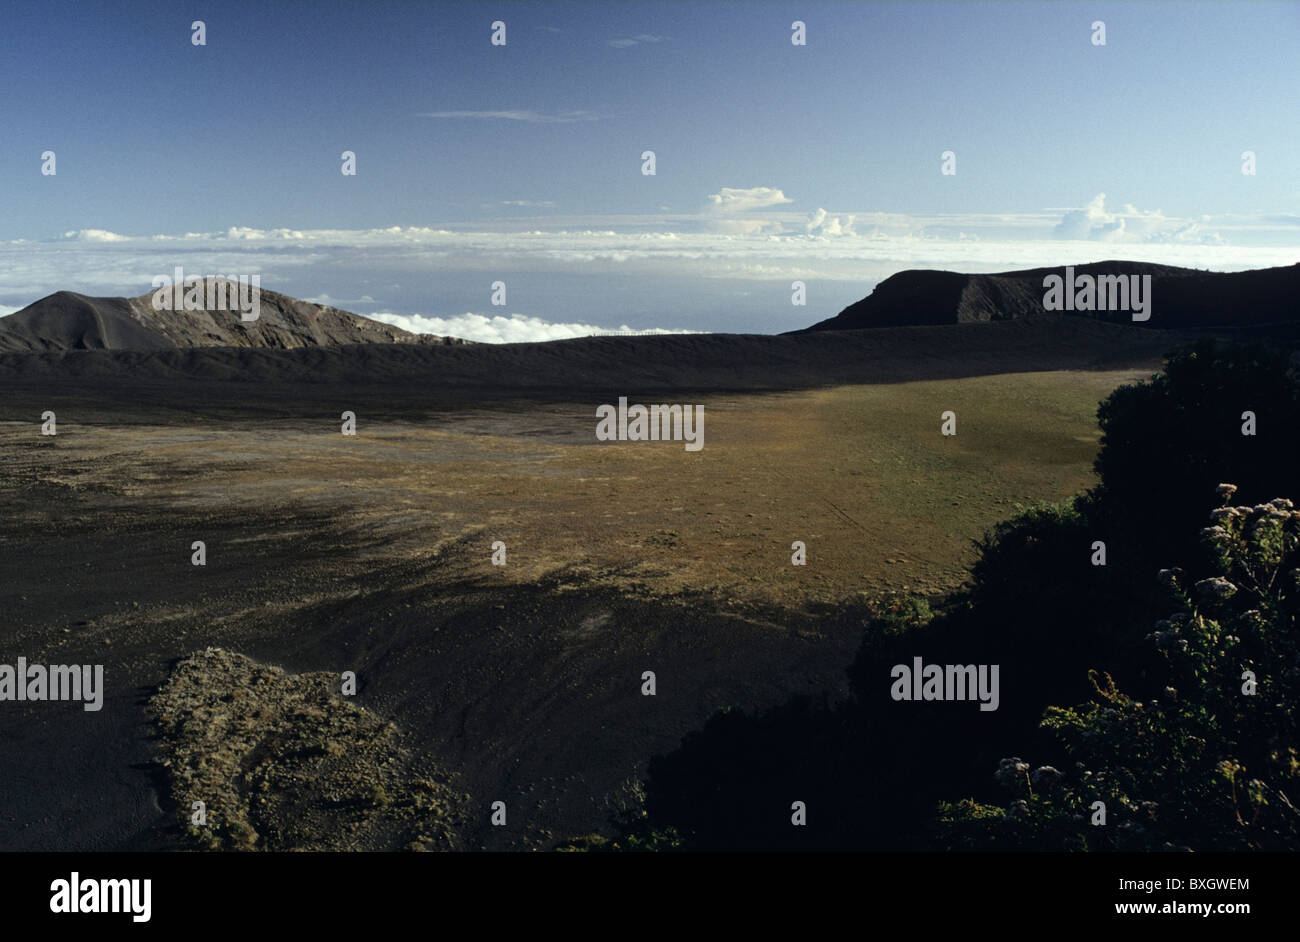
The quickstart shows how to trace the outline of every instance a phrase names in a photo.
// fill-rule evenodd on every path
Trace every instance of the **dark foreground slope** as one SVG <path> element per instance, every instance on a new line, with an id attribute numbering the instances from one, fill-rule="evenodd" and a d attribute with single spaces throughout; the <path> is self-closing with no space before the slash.
<path id="1" fill-rule="evenodd" d="M 916 269 L 900 272 L 882 281 L 869 296 L 845 308 L 840 314 L 811 326 L 807 332 L 912 325 L 972 323 L 1003 320 L 1043 314 L 1044 278 L 1049 275 L 1064 275 L 1064 266 L 988 274 L 970 274 Z M 1073 266 L 1076 275 L 1149 275 L 1151 279 L 1151 317 L 1142 326 L 1159 329 L 1237 329 L 1296 323 L 1300 316 L 1300 265 L 1230 273 L 1218 273 L 1148 263 L 1116 260 Z M 1123 323 L 1132 320 L 1127 311 L 1101 311 L 1078 315 Z"/>
<path id="2" fill-rule="evenodd" d="M 358 344 L 420 344 L 465 343 L 451 338 L 416 334 L 332 307 L 320 305 L 267 290 L 261 290 L 257 320 L 243 322 L 237 310 L 219 309 L 214 290 L 212 309 L 186 311 L 154 310 L 151 293 L 134 298 L 100 298 L 61 290 L 0 320 L 0 352 L 36 353 L 87 350 L 144 351 L 199 348 L 292 349 Z"/>

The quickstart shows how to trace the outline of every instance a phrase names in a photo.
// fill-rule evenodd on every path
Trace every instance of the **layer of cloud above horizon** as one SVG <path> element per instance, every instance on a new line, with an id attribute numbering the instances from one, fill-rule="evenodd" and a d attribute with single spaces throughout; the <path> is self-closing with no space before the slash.
<path id="1" fill-rule="evenodd" d="M 540 318 L 516 314 L 501 316 L 470 313 L 445 317 L 430 317 L 419 315 L 401 315 L 382 311 L 367 315 L 373 319 L 416 333 L 455 337 L 481 343 L 517 343 L 559 340 L 598 335 L 634 335 L 700 333 L 700 331 L 656 329 L 635 329 L 625 325 L 612 329 L 589 324 L 548 322 Z"/>
<path id="2" fill-rule="evenodd" d="M 261 274 L 264 288 L 310 299 L 328 292 L 357 300 L 349 309 L 361 314 L 411 318 L 411 329 L 491 340 L 550 339 L 618 328 L 630 316 L 619 298 L 600 305 L 601 279 L 640 278 L 653 285 L 680 284 L 679 293 L 645 309 L 661 311 L 663 321 L 632 324 L 635 329 L 778 330 L 801 326 L 836 310 L 789 310 L 789 281 L 802 279 L 812 288 L 837 284 L 835 298 L 851 301 L 899 269 L 922 268 L 989 272 L 1120 258 L 1226 271 L 1294 264 L 1300 257 L 1300 217 L 1288 215 L 1169 217 L 1156 210 L 1108 209 L 1102 193 L 1083 205 L 1033 213 L 909 215 L 880 212 L 794 211 L 795 200 L 779 187 L 722 187 L 688 211 L 630 215 L 573 216 L 555 213 L 545 200 L 502 200 L 508 209 L 530 215 L 464 225 L 309 230 L 236 227 L 213 233 L 126 235 L 102 229 L 80 229 L 46 240 L 0 241 L 0 311 L 16 309 L 60 289 L 90 294 L 136 296 L 149 291 L 153 277 L 181 265 L 190 274 Z M 521 276 L 579 279 L 586 308 L 557 299 L 546 310 L 511 295 L 509 319 L 487 305 L 488 284 Z M 762 314 L 739 305 L 723 319 L 683 320 L 693 288 L 727 282 L 771 285 Z M 484 286 L 469 302 L 439 298 L 437 283 L 464 278 Z M 784 291 L 784 314 L 769 301 Z"/>

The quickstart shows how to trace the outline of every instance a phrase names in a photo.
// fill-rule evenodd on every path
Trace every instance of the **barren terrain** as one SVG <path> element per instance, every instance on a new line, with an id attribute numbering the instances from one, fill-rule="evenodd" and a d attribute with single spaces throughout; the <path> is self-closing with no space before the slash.
<path id="1" fill-rule="evenodd" d="M 597 443 L 593 395 L 488 400 L 436 391 L 389 400 L 375 390 L 265 386 L 242 407 L 236 383 L 211 398 L 158 388 L 144 398 L 27 386 L 10 398 L 0 437 L 5 473 L 0 480 L 0 597 L 8 620 L 2 661 L 105 664 L 105 709 L 94 714 L 73 703 L 9 703 L 0 715 L 6 800 L 0 814 L 0 845 L 14 850 L 186 846 L 185 820 L 204 752 L 184 742 L 185 724 L 165 730 L 147 705 L 183 659 L 213 646 L 289 672 L 357 673 L 356 714 L 286 713 L 266 699 L 237 697 L 186 667 L 187 701 L 202 704 L 187 734 L 202 742 L 214 710 L 241 731 L 237 751 L 252 763 L 210 802 L 228 820 L 261 821 L 271 846 L 370 847 L 541 848 L 608 827 L 619 810 L 634 807 L 643 766 L 722 706 L 771 706 L 795 691 L 843 690 L 843 672 L 860 640 L 862 603 L 889 589 L 941 593 L 960 583 L 976 537 L 1022 504 L 1066 498 L 1092 484 L 1096 403 L 1118 385 L 1148 375 L 1148 368 L 1101 371 L 1066 370 L 638 400 L 704 404 L 705 449 L 692 454 L 679 443 Z M 268 770 L 254 761 L 288 740 L 338 757 L 352 787 L 387 798 L 336 833 L 320 823 L 319 808 L 337 799 L 302 766 Z M 300 830 L 268 825 L 256 783 L 294 781 L 314 813 Z M 362 750 L 365 728 L 395 724 L 393 770 Z M 400 783 L 434 782 L 436 820 L 421 819 Z M 43 399 L 58 411 L 58 436 L 41 437 L 37 415 L 14 418 Z M 339 413 L 357 410 L 357 436 L 340 435 Z M 958 436 L 940 436 L 940 412 L 957 412 Z M 506 828 L 487 825 L 494 800 L 510 809 Z M 808 565 L 791 566 L 792 541 L 807 543 Z M 207 566 L 191 565 L 192 541 L 206 543 Z M 506 566 L 490 564 L 493 541 L 507 544 Z M 656 672 L 657 696 L 640 694 L 645 670 Z"/>

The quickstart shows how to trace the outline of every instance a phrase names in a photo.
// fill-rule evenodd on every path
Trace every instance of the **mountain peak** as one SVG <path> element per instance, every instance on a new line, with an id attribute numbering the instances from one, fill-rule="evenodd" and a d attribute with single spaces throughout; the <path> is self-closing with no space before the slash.
<path id="1" fill-rule="evenodd" d="M 242 321 L 239 300 L 220 302 L 205 290 L 201 310 L 155 309 L 154 290 L 135 298 L 93 297 L 62 289 L 0 320 L 0 352 L 60 352 L 94 349 L 142 351 L 210 347 L 287 349 L 365 344 L 450 344 L 467 342 L 453 338 L 417 334 L 339 309 L 298 299 L 274 291 L 260 289 L 257 320 Z M 226 290 L 237 290 L 237 283 L 227 280 Z"/>
<path id="2" fill-rule="evenodd" d="M 1065 278 L 1067 266 L 980 274 L 927 270 L 905 270 L 881 281 L 869 296 L 847 307 L 837 315 L 805 329 L 812 331 L 985 322 L 1053 313 L 1044 307 L 1044 279 L 1053 274 Z M 1296 323 L 1300 316 L 1300 264 L 1225 274 L 1151 263 L 1118 259 L 1068 266 L 1075 276 L 1150 277 L 1150 318 L 1138 323 L 1149 328 L 1234 328 Z M 1069 310 L 1065 313 L 1118 323 L 1133 323 L 1132 312 L 1126 309 L 1105 310 Z"/>

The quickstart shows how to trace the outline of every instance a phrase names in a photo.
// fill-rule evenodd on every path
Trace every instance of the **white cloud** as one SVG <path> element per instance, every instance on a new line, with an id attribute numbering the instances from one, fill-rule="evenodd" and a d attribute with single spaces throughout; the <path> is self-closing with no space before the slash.
<path id="1" fill-rule="evenodd" d="M 618 48 L 626 48 L 642 44 L 651 44 L 658 43 L 670 40 L 672 37 L 649 34 L 640 34 L 636 36 L 628 38 L 621 38 L 610 40 L 608 45 Z"/>
<path id="2" fill-rule="evenodd" d="M 363 295 L 358 298 L 339 298 L 333 297 L 326 293 L 321 293 L 313 296 L 300 298 L 303 300 L 314 304 L 348 310 L 350 305 L 363 305 L 375 303 L 373 298 L 368 295 Z"/>
<path id="3" fill-rule="evenodd" d="M 782 224 L 774 220 L 755 217 L 741 218 L 724 217 L 710 221 L 708 228 L 715 232 L 739 235 L 751 235 L 776 234 L 782 232 Z"/>
<path id="4" fill-rule="evenodd" d="M 1115 217 L 1104 210 L 1105 194 L 1100 192 L 1084 208 L 1068 211 L 1052 232 L 1057 238 L 1074 240 L 1087 239 L 1105 239 L 1116 230 L 1117 225 L 1122 232 L 1123 224 L 1122 219 L 1117 223 Z"/>
<path id="5" fill-rule="evenodd" d="M 511 200 L 510 200 L 500 200 L 497 205 L 513 207 L 546 208 L 554 207 L 556 205 L 554 201 Z"/>
<path id="6" fill-rule="evenodd" d="M 825 209 L 819 207 L 815 212 L 809 215 L 805 228 L 806 232 L 813 235 L 834 236 L 853 236 L 857 234 L 854 230 L 855 215 L 851 214 L 842 217 L 828 215 Z"/>
<path id="7" fill-rule="evenodd" d="M 128 241 L 130 237 L 99 229 L 82 229 L 64 232 L 61 240 L 80 242 L 117 242 Z"/>
<path id="8" fill-rule="evenodd" d="M 535 123 L 567 123 L 598 120 L 600 115 L 587 111 L 567 111 L 556 114 L 546 114 L 530 110 L 510 110 L 478 111 L 466 110 L 419 113 L 419 117 L 450 119 L 473 119 L 506 120 Z"/>
<path id="9" fill-rule="evenodd" d="M 1191 242 L 1209 245 L 1224 244 L 1224 239 L 1220 233 L 1208 230 L 1197 222 L 1169 217 L 1160 210 L 1141 211 L 1131 204 L 1126 204 L 1118 211 L 1108 211 L 1105 205 L 1106 195 L 1100 192 L 1083 208 L 1067 210 L 1053 230 L 1053 236 L 1058 239 L 1124 243 L 1128 244 L 1144 242 L 1170 243 Z"/>
<path id="10" fill-rule="evenodd" d="M 300 241 L 310 238 L 305 232 L 300 230 L 279 229 L 263 230 L 246 227 L 231 227 L 225 231 L 225 238 L 234 241 Z M 187 233 L 184 238 L 192 240 L 207 240 L 210 236 L 200 233 Z M 153 238 L 164 240 L 167 236 L 160 235 Z"/>
<path id="11" fill-rule="evenodd" d="M 738 188 L 722 187 L 718 193 L 709 195 L 706 200 L 711 211 L 723 213 L 738 212 L 794 202 L 785 196 L 782 190 L 771 187 Z"/>
<path id="12" fill-rule="evenodd" d="M 770 215 L 764 216 L 751 215 L 753 210 L 764 209 L 792 202 L 780 189 L 771 187 L 735 188 L 723 186 L 718 193 L 709 195 L 706 201 L 706 212 L 709 216 L 704 227 L 715 232 L 743 235 L 779 234 L 786 228 L 782 222 Z"/>
<path id="13" fill-rule="evenodd" d="M 624 334 L 632 335 L 698 333 L 697 331 L 656 329 L 636 330 L 624 325 L 614 330 L 593 325 L 576 323 L 553 323 L 537 317 L 517 314 L 488 316 L 472 313 L 445 317 L 435 317 L 420 315 L 400 315 L 386 312 L 369 315 L 373 319 L 416 333 L 451 336 L 483 343 L 516 343 L 558 340 L 595 335 Z"/>
<path id="14" fill-rule="evenodd" d="M 14 313 L 23 308 L 20 306 L 13 306 L 0 304 L 0 319 Z"/>

